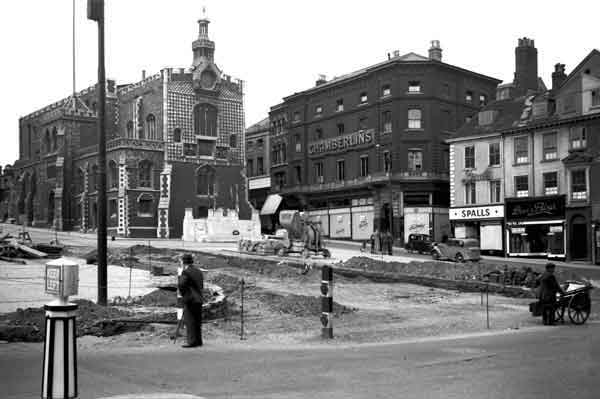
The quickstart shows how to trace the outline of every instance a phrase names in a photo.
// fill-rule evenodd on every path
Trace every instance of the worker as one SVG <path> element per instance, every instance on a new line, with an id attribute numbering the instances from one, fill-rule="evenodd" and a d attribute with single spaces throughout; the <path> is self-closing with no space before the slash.
<path id="1" fill-rule="evenodd" d="M 393 255 L 393 235 L 392 235 L 390 230 L 388 230 L 385 234 L 386 248 L 388 256 L 389 255 Z"/>
<path id="2" fill-rule="evenodd" d="M 370 238 L 371 242 L 371 252 L 372 254 L 377 253 L 380 251 L 381 247 L 380 235 L 378 229 L 375 229 L 373 233 Z"/>
<path id="3" fill-rule="evenodd" d="M 563 290 L 560 286 L 555 276 L 554 277 L 555 265 L 549 262 L 546 266 L 546 271 L 541 276 L 539 280 L 540 284 L 539 297 L 540 304 L 542 307 L 542 317 L 544 325 L 553 325 L 555 321 L 554 319 L 556 303 L 556 297 L 557 293 L 564 294 Z"/>
<path id="4" fill-rule="evenodd" d="M 203 299 L 202 295 L 204 287 L 204 279 L 202 271 L 194 266 L 192 253 L 185 253 L 181 259 L 183 270 L 178 282 L 178 287 L 181 293 L 183 302 L 183 317 L 186 328 L 187 336 L 187 343 L 182 347 L 187 348 L 202 346 L 202 309 Z"/>

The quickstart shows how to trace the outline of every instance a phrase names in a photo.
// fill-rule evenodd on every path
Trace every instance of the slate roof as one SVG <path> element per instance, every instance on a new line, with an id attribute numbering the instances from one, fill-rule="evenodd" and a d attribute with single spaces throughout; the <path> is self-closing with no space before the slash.
<path id="1" fill-rule="evenodd" d="M 257 123 L 254 124 L 247 128 L 246 131 L 247 134 L 262 131 L 268 129 L 270 125 L 270 122 L 269 117 L 267 117 Z"/>

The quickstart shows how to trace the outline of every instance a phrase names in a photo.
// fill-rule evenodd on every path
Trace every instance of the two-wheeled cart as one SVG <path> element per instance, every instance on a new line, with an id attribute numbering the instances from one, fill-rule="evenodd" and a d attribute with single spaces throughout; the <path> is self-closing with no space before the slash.
<path id="1" fill-rule="evenodd" d="M 564 293 L 563 295 L 557 294 L 557 300 L 555 306 L 555 321 L 565 323 L 565 312 L 573 324 L 580 325 L 585 323 L 589 317 L 591 310 L 591 301 L 590 292 L 594 287 L 590 284 L 586 282 L 576 281 L 567 281 L 562 286 Z M 539 302 L 531 303 L 530 310 L 534 316 L 541 316 L 541 306 Z"/>

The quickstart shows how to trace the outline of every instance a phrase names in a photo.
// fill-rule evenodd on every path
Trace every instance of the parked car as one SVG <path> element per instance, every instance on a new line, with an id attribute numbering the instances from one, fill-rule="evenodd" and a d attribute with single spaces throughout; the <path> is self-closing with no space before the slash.
<path id="1" fill-rule="evenodd" d="M 451 238 L 443 243 L 433 243 L 431 254 L 434 260 L 453 260 L 457 262 L 462 262 L 467 260 L 478 261 L 480 258 L 480 252 L 479 241 L 476 239 L 463 239 Z"/>
<path id="2" fill-rule="evenodd" d="M 432 250 L 432 242 L 430 236 L 425 234 L 410 234 L 405 249 L 410 252 L 417 251 L 415 252 L 429 254 Z"/>

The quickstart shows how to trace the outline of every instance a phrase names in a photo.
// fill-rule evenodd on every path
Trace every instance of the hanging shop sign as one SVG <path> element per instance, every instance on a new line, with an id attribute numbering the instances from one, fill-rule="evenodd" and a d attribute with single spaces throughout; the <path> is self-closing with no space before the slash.
<path id="1" fill-rule="evenodd" d="M 482 206 L 478 207 L 456 208 L 450 208 L 450 220 L 476 220 L 481 219 L 504 218 L 504 205 L 498 205 L 496 206 Z"/>
<path id="2" fill-rule="evenodd" d="M 519 199 L 506 199 L 506 220 L 536 220 L 559 219 L 564 219 L 565 213 L 565 197 L 561 195 L 562 196 L 542 197 Z"/>
<path id="3" fill-rule="evenodd" d="M 309 143 L 309 154 L 313 155 L 325 153 L 329 153 L 343 151 L 347 149 L 363 145 L 371 144 L 374 139 L 374 129 L 368 129 L 337 137 L 318 141 L 317 142 Z"/>

